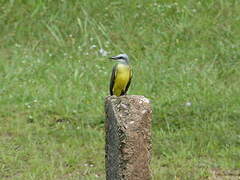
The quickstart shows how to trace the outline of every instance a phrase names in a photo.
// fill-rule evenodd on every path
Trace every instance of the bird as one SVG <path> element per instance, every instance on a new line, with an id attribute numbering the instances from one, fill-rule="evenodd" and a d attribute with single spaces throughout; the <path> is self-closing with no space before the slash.
<path id="1" fill-rule="evenodd" d="M 110 81 L 110 93 L 111 97 L 113 95 L 119 96 L 126 95 L 126 94 L 131 83 L 132 75 L 132 69 L 130 65 L 129 64 L 129 59 L 127 54 L 119 54 L 119 55 L 111 57 L 109 59 L 119 62 L 113 67 Z"/>

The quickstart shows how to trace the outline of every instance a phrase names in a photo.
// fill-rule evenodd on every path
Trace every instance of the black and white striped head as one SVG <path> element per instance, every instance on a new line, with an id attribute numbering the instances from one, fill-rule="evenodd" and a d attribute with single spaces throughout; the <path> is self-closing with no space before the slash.
<path id="1" fill-rule="evenodd" d="M 129 59 L 127 54 L 119 54 L 119 55 L 111 57 L 109 58 L 112 59 L 118 62 L 123 63 L 129 64 Z"/>

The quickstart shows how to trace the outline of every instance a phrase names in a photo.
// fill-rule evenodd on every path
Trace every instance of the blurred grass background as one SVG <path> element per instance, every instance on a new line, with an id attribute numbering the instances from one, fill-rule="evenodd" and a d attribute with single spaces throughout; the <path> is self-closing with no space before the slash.
<path id="1" fill-rule="evenodd" d="M 37 1 L 17 0 L 0 0 L 0 144 L 0 179 L 7 179 L 105 179 L 104 158 L 104 99 L 108 94 L 108 85 L 113 64 L 107 60 L 107 56 L 116 55 L 123 52 L 130 56 L 134 74 L 129 93 L 143 95 L 151 100 L 153 109 L 153 146 L 152 167 L 153 179 L 214 179 L 213 171 L 240 170 L 240 83 L 239 79 L 240 57 L 240 2 L 235 0 L 177 1 L 172 0 L 130 1 L 117 1 L 104 0 L 94 1 L 72 0 L 41 0 Z"/>

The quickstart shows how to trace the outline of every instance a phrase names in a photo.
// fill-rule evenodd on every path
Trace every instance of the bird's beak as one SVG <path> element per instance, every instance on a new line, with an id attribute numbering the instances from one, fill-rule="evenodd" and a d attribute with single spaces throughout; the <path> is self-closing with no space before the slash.
<path id="1" fill-rule="evenodd" d="M 117 60 L 117 57 L 115 56 L 111 57 L 108 58 L 112 60 Z"/>

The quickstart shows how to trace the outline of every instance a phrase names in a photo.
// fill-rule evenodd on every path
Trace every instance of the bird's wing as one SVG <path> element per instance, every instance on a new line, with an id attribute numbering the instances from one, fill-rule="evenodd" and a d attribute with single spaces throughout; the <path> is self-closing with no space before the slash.
<path id="1" fill-rule="evenodd" d="M 117 68 L 117 64 L 113 67 L 112 72 L 110 83 L 110 90 L 109 88 L 110 92 L 111 97 L 113 94 L 113 88 L 115 81 L 116 74 L 117 72 L 116 73 Z"/>
<path id="2" fill-rule="evenodd" d="M 130 66 L 130 75 L 128 83 L 125 90 L 125 94 L 126 94 L 131 83 L 132 75 L 132 70 Z"/>

